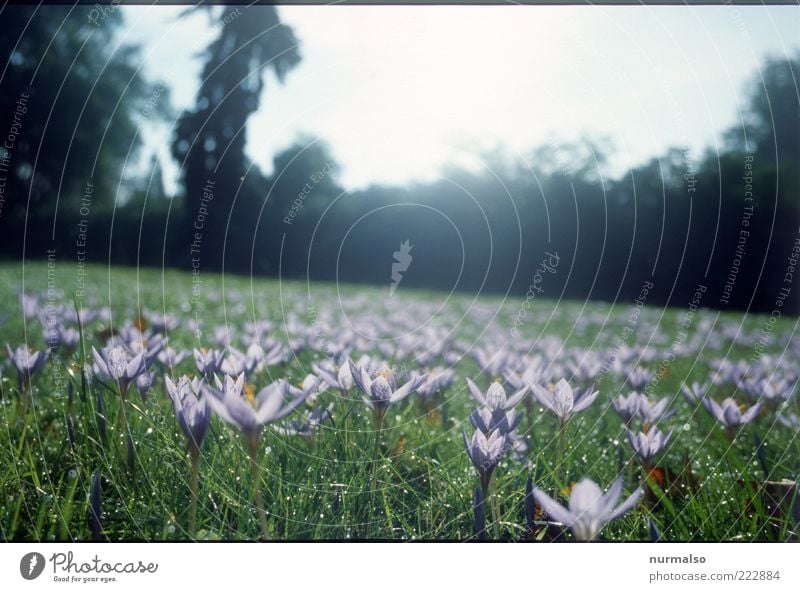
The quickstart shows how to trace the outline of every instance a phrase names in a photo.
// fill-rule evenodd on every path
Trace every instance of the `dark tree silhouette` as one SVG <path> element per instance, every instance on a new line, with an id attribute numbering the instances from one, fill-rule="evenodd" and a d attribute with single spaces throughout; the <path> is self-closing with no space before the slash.
<path id="1" fill-rule="evenodd" d="M 191 254 L 198 257 L 202 268 L 219 268 L 222 264 L 227 233 L 232 239 L 229 261 L 233 270 L 243 270 L 247 260 L 242 257 L 249 246 L 247 233 L 240 227 L 228 232 L 229 219 L 234 217 L 234 203 L 240 203 L 248 209 L 257 198 L 250 193 L 252 185 L 243 183 L 250 164 L 245 154 L 246 124 L 250 115 L 258 109 L 266 71 L 272 70 L 280 82 L 299 62 L 298 41 L 289 27 L 281 23 L 275 7 L 260 6 L 252 8 L 239 7 L 231 17 L 218 20 L 220 34 L 205 52 L 206 60 L 194 110 L 183 114 L 178 124 L 172 147 L 173 154 L 182 167 L 182 177 L 185 190 L 185 212 L 188 223 L 184 253 L 188 254 L 192 245 L 202 245 Z M 210 15 L 220 18 L 215 8 Z M 198 242 L 197 231 L 202 235 Z"/>
<path id="2" fill-rule="evenodd" d="M 151 90 L 136 70 L 137 47 L 119 44 L 114 36 L 121 22 L 119 11 L 109 13 L 100 27 L 88 22 L 92 7 L 40 6 L 4 6 L 0 15 L 0 131 L 3 135 L 0 150 L 2 186 L 0 218 L 0 241 L 6 254 L 21 255 L 24 234 L 28 257 L 39 255 L 50 245 L 54 221 L 74 246 L 75 221 L 78 217 L 82 198 L 90 185 L 93 217 L 113 206 L 125 159 L 135 155 L 139 143 L 136 132 L 137 120 Z M 102 232 L 97 227 L 92 239 L 97 251 L 105 251 L 100 239 Z"/>

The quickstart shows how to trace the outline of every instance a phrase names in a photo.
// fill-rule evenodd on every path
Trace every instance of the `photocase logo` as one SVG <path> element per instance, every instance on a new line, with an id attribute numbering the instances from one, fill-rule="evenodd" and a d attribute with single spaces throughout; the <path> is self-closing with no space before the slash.
<path id="1" fill-rule="evenodd" d="M 20 572 L 23 578 L 27 580 L 33 580 L 41 575 L 45 567 L 45 559 L 43 555 L 37 552 L 32 552 L 24 555 L 20 562 Z"/>
<path id="2" fill-rule="evenodd" d="M 402 242 L 399 250 L 394 252 L 393 255 L 395 262 L 392 263 L 392 272 L 391 276 L 392 282 L 390 286 L 390 296 L 392 296 L 402 279 L 402 272 L 407 271 L 413 259 L 410 253 L 413 247 L 407 239 L 406 241 Z"/>

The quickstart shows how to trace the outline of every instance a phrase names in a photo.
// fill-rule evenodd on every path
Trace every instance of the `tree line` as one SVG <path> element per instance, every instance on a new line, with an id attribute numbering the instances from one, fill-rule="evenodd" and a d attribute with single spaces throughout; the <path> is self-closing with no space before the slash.
<path id="1" fill-rule="evenodd" d="M 54 248 L 60 260 L 75 260 L 80 249 L 85 260 L 130 265 L 167 266 L 193 270 L 386 285 L 388 297 L 395 253 L 406 240 L 412 249 L 400 290 L 412 288 L 521 295 L 531 290 L 542 259 L 556 253 L 559 267 L 536 286 L 546 297 L 631 302 L 650 281 L 649 303 L 687 306 L 700 285 L 705 288 L 701 306 L 772 311 L 784 287 L 795 287 L 782 305 L 788 312 L 800 312 L 793 262 L 800 234 L 800 130 L 799 55 L 767 59 L 748 85 L 748 107 L 739 124 L 726 131 L 723 144 L 697 155 L 677 146 L 618 177 L 603 174 L 612 149 L 601 142 L 550 144 L 519 158 L 499 152 L 485 155 L 482 169 L 448 168 L 437 181 L 399 186 L 375 185 L 349 193 L 340 185 L 336 155 L 318 138 L 305 138 L 273 157 L 273 173 L 266 174 L 245 155 L 248 119 L 261 105 L 267 70 L 281 82 L 303 60 L 298 39 L 273 7 L 240 8 L 246 17 L 218 21 L 217 35 L 203 55 L 205 63 L 193 108 L 174 114 L 166 83 L 145 80 L 137 68 L 139 49 L 116 41 L 122 17 L 114 11 L 98 26 L 88 23 L 89 7 L 39 7 L 12 6 L 3 11 L 0 46 L 7 65 L 0 80 L 0 132 L 4 145 L 1 162 L 0 241 L 5 259 L 37 258 Z M 177 122 L 169 150 L 182 171 L 178 194 L 167 196 L 157 158 L 136 178 L 122 172 L 141 147 L 141 121 L 152 117 Z"/>

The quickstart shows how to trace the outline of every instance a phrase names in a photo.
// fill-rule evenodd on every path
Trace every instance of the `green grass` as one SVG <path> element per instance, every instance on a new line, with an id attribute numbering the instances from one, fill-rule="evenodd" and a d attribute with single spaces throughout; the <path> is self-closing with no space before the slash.
<path id="1" fill-rule="evenodd" d="M 188 538 L 189 462 L 185 442 L 177 427 L 161 375 L 146 402 L 131 393 L 127 413 L 136 451 L 135 468 L 127 468 L 124 442 L 118 428 L 119 397 L 113 390 L 81 382 L 81 349 L 72 357 L 53 360 L 33 379 L 33 407 L 25 414 L 13 367 L 2 365 L 0 416 L 0 536 L 7 540 L 89 540 L 89 489 L 95 470 L 102 475 L 104 537 L 113 540 L 184 540 Z M 271 537 L 279 539 L 473 539 L 472 498 L 478 479 L 462 446 L 461 431 L 473 432 L 466 417 L 475 404 L 466 390 L 466 376 L 488 386 L 469 357 L 455 366 L 459 378 L 431 414 L 413 397 L 390 409 L 385 420 L 376 491 L 370 488 L 370 461 L 374 439 L 372 416 L 361 400 L 347 404 L 332 392 L 321 394 L 319 404 L 335 403 L 333 423 L 325 425 L 313 441 L 264 431 L 260 447 L 262 470 L 258 486 L 264 497 Z M 673 442 L 658 464 L 681 477 L 675 490 L 659 494 L 604 530 L 605 540 L 648 540 L 648 518 L 653 520 L 666 540 L 784 540 L 797 530 L 783 514 L 775 516 L 744 483 L 797 478 L 800 449 L 796 432 L 775 423 L 767 412 L 730 442 L 702 408 L 693 408 L 678 394 L 681 381 L 705 380 L 711 356 L 747 359 L 752 349 L 725 341 L 722 348 L 676 359 L 659 384 L 659 396 L 674 397 L 675 414 L 665 425 L 676 429 Z M 276 335 L 283 335 L 283 320 L 293 315 L 309 323 L 308 297 L 318 311 L 363 295 L 390 320 L 397 308 L 443 304 L 450 314 L 473 311 L 473 297 L 399 290 L 389 305 L 387 289 L 202 275 L 202 307 L 191 306 L 192 276 L 181 272 L 88 266 L 84 306 L 110 306 L 115 328 L 136 317 L 141 306 L 203 321 L 205 329 L 200 339 L 185 328 L 169 334 L 172 347 L 210 345 L 210 330 L 219 323 L 239 327 L 249 320 L 269 318 L 276 323 Z M 525 539 L 524 490 L 527 476 L 547 492 L 588 476 L 606 488 L 621 471 L 626 477 L 626 494 L 642 478 L 609 400 L 624 387 L 611 373 L 601 381 L 598 402 L 568 425 L 563 481 L 554 474 L 557 420 L 537 406 L 526 405 L 520 431 L 530 436 L 531 446 L 524 463 L 506 457 L 496 471 L 493 489 L 499 510 L 498 521 L 488 528 L 493 539 Z M 243 438 L 237 432 L 214 417 L 201 457 L 197 539 L 247 540 L 260 538 Z M 622 333 L 629 306 L 536 300 L 520 329 L 521 338 L 560 337 L 566 347 L 608 347 Z M 0 344 L 44 346 L 39 321 L 22 319 L 18 293 L 39 294 L 49 289 L 47 264 L 0 265 L 0 303 L 8 318 L 0 326 Z M 656 311 L 639 324 L 635 340 L 663 339 L 666 347 L 675 338 L 683 310 Z M 255 382 L 256 389 L 281 376 L 297 384 L 323 354 L 306 351 L 284 366 L 272 367 Z M 49 278 L 58 302 L 70 302 L 78 284 L 74 266 L 58 264 Z M 481 296 L 480 306 L 501 312 L 494 321 L 507 334 L 523 299 Z M 776 325 L 771 351 L 781 352 L 795 325 L 785 318 Z M 84 328 L 86 350 L 102 345 L 98 335 L 109 327 L 96 322 Z M 460 339 L 478 339 L 484 324 L 473 320 L 458 326 Z M 758 332 L 767 319 L 750 315 L 742 321 L 745 331 Z M 766 473 L 755 452 L 755 433 L 764 441 Z M 74 448 L 67 441 L 68 417 L 74 422 Z M 740 315 L 725 313 L 716 322 L 741 322 Z M 177 372 L 194 375 L 191 358 Z M 593 319 L 579 328 L 574 321 L 589 315 Z M 715 320 L 718 314 L 704 310 L 703 317 Z M 714 395 L 726 396 L 725 387 L 718 387 Z M 353 430 L 342 429 L 349 415 Z M 71 410 L 67 390 L 75 391 Z M 59 389 L 59 370 L 65 381 Z"/>

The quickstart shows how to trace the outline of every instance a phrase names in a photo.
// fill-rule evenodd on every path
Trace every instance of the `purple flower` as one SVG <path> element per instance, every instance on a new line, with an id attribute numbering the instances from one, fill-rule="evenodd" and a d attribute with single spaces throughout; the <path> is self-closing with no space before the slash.
<path id="1" fill-rule="evenodd" d="M 143 401 L 146 400 L 149 391 L 152 387 L 155 381 L 156 374 L 155 370 L 150 371 L 146 370 L 136 378 L 135 383 L 138 390 Z"/>
<path id="2" fill-rule="evenodd" d="M 27 318 L 35 317 L 40 314 L 41 309 L 40 304 L 36 296 L 31 296 L 24 293 L 20 295 L 20 301 L 23 314 Z"/>
<path id="3" fill-rule="evenodd" d="M 468 387 L 473 397 L 478 403 L 492 411 L 500 409 L 505 410 L 511 409 L 516 405 L 523 400 L 528 390 L 527 386 L 524 386 L 508 397 L 502 385 L 496 381 L 492 383 L 485 394 L 467 377 Z"/>
<path id="4" fill-rule="evenodd" d="M 397 387 L 393 371 L 385 365 L 372 376 L 364 369 L 357 366 L 351 361 L 350 368 L 355 383 L 365 396 L 365 400 L 375 413 L 377 418 L 381 418 L 391 404 L 398 402 L 413 392 L 424 383 L 427 377 L 423 375 L 412 378 L 401 387 Z"/>
<path id="5" fill-rule="evenodd" d="M 640 403 L 642 396 L 639 392 L 634 391 L 626 396 L 618 396 L 612 401 L 612 405 L 617 414 L 621 417 L 625 424 L 629 424 L 638 414 Z"/>
<path id="6" fill-rule="evenodd" d="M 629 441 L 634 450 L 639 456 L 646 465 L 658 454 L 665 449 L 672 435 L 672 429 L 666 435 L 656 427 L 652 426 L 647 432 L 641 432 L 635 433 L 630 430 L 626 429 Z"/>
<path id="7" fill-rule="evenodd" d="M 226 375 L 233 376 L 237 376 L 241 374 L 250 374 L 258 362 L 248 358 L 244 353 L 230 346 L 228 354 L 219 364 L 219 371 Z"/>
<path id="8" fill-rule="evenodd" d="M 793 393 L 797 383 L 794 379 L 772 376 L 771 377 L 755 378 L 744 381 L 743 387 L 746 392 L 753 397 L 759 399 L 765 399 L 771 402 L 780 402 L 784 400 L 788 400 Z"/>
<path id="9" fill-rule="evenodd" d="M 480 478 L 484 495 L 488 494 L 488 487 L 494 470 L 508 448 L 506 435 L 496 429 L 488 438 L 481 430 L 476 430 L 471 440 L 468 440 L 466 434 L 463 434 L 465 449 Z"/>
<path id="10" fill-rule="evenodd" d="M 298 388 L 289 384 L 289 393 L 294 397 L 302 397 L 307 400 L 308 403 L 312 405 L 321 391 L 324 391 L 326 385 L 318 377 L 313 374 L 308 374 Z"/>
<path id="11" fill-rule="evenodd" d="M 125 398 L 129 384 L 138 378 L 138 376 L 146 371 L 144 353 L 131 354 L 129 350 L 121 346 L 115 346 L 110 348 L 102 348 L 99 353 L 93 346 L 92 351 L 97 371 L 104 377 L 117 383 L 121 396 Z"/>
<path id="12" fill-rule="evenodd" d="M 510 365 L 510 354 L 501 347 L 500 349 L 484 348 L 479 347 L 472 350 L 472 356 L 482 372 L 491 376 L 502 376 L 505 369 Z"/>
<path id="13" fill-rule="evenodd" d="M 287 382 L 281 379 L 265 387 L 255 397 L 250 397 L 244 389 L 244 375 L 240 375 L 235 381 L 227 374 L 221 384 L 217 378 L 217 388 L 205 387 L 209 393 L 208 400 L 212 409 L 221 419 L 239 429 L 249 438 L 256 439 L 264 426 L 284 418 L 292 412 L 304 402 L 305 395 L 289 400 L 289 387 Z"/>
<path id="14" fill-rule="evenodd" d="M 506 435 L 509 434 L 517 428 L 521 420 L 521 415 L 516 413 L 513 409 L 508 411 L 501 409 L 492 410 L 487 407 L 482 407 L 475 410 L 470 414 L 469 418 L 474 428 L 480 431 L 487 436 L 496 430 Z"/>
<path id="15" fill-rule="evenodd" d="M 77 346 L 80 338 L 80 334 L 76 329 L 68 328 L 57 322 L 53 323 L 46 320 L 42 322 L 45 325 L 43 329 L 43 337 L 49 348 L 53 349 L 61 347 L 69 351 L 74 350 Z"/>
<path id="16" fill-rule="evenodd" d="M 165 382 L 168 395 L 172 401 L 177 422 L 189 442 L 196 451 L 200 450 L 210 422 L 211 410 L 208 401 L 209 397 L 205 395 L 201 396 L 203 381 L 196 378 L 189 380 L 186 376 L 182 376 L 176 385 L 167 375 Z"/>
<path id="17" fill-rule="evenodd" d="M 643 494 L 643 490 L 639 488 L 620 505 L 615 508 L 621 496 L 624 481 L 620 477 L 604 494 L 597 484 L 588 478 L 584 478 L 572 488 L 568 509 L 559 504 L 540 489 L 535 488 L 533 494 L 535 499 L 551 519 L 561 523 L 571 529 L 576 539 L 584 541 L 595 540 L 606 524 L 620 517 L 632 509 Z"/>
<path id="18" fill-rule="evenodd" d="M 249 346 L 246 352 L 242 352 L 233 347 L 229 347 L 229 354 L 220 363 L 219 369 L 222 373 L 234 376 L 244 373 L 247 375 L 257 372 L 264 367 L 285 361 L 285 353 L 280 343 L 276 343 L 268 353 L 259 345 L 254 343 Z"/>
<path id="19" fill-rule="evenodd" d="M 149 366 L 159 353 L 166 345 L 166 341 L 162 335 L 148 331 L 144 333 L 134 326 L 130 325 L 126 325 L 120 330 L 119 335 L 112 339 L 114 345 L 122 345 L 131 352 L 135 354 L 142 353 L 145 361 L 145 365 Z"/>
<path id="20" fill-rule="evenodd" d="M 597 391 L 584 390 L 574 392 L 566 380 L 562 379 L 550 390 L 543 388 L 538 385 L 532 385 L 532 392 L 537 401 L 556 415 L 562 425 L 566 424 L 573 415 L 588 408 L 594 401 L 598 395 Z"/>
<path id="21" fill-rule="evenodd" d="M 354 382 L 349 360 L 347 360 L 337 369 L 332 362 L 325 364 L 313 364 L 312 368 L 330 387 L 339 389 L 344 396 L 353 388 Z"/>
<path id="22" fill-rule="evenodd" d="M 741 409 L 735 400 L 731 398 L 724 399 L 721 404 L 708 397 L 703 397 L 702 402 L 706 409 L 717 421 L 727 428 L 736 428 L 749 423 L 754 420 L 761 408 L 762 403 L 758 402 L 745 411 Z"/>
<path id="23" fill-rule="evenodd" d="M 652 379 L 654 375 L 652 371 L 639 367 L 637 367 L 630 372 L 627 376 L 626 381 L 630 386 L 632 388 L 637 391 L 643 389 Z"/>
<path id="24" fill-rule="evenodd" d="M 654 423 L 660 419 L 666 419 L 675 412 L 666 409 L 670 399 L 664 398 L 653 402 L 643 395 L 639 399 L 637 414 L 641 421 L 650 424 Z"/>
<path id="25" fill-rule="evenodd" d="M 29 384 L 30 377 L 38 371 L 44 364 L 49 356 L 49 350 L 39 351 L 30 350 L 26 345 L 20 346 L 13 351 L 7 343 L 8 356 L 17 373 L 19 389 L 22 390 Z"/>
<path id="26" fill-rule="evenodd" d="M 171 370 L 182 363 L 186 359 L 188 358 L 189 354 L 188 350 L 183 350 L 177 351 L 170 347 L 166 347 L 158 353 L 157 358 L 160 363 L 166 368 Z"/>
<path id="27" fill-rule="evenodd" d="M 690 386 L 686 384 L 681 384 L 681 390 L 689 402 L 695 404 L 704 398 L 709 388 L 707 384 L 702 385 L 697 382 L 693 382 Z"/>
<path id="28" fill-rule="evenodd" d="M 149 324 L 152 330 L 157 332 L 172 331 L 178 327 L 179 321 L 176 316 L 165 312 L 151 311 L 146 308 L 142 310 L 142 316 Z"/>
<path id="29" fill-rule="evenodd" d="M 515 389 L 520 389 L 526 386 L 531 389 L 531 385 L 542 383 L 545 372 L 545 366 L 541 359 L 537 358 L 530 364 L 524 370 L 521 375 L 511 369 L 507 369 L 504 375 L 508 383 Z"/>
<path id="30" fill-rule="evenodd" d="M 199 373 L 205 376 L 209 376 L 214 373 L 219 371 L 223 360 L 223 352 L 215 349 L 205 349 L 199 350 L 195 348 L 193 352 L 196 367 Z"/>
<path id="31" fill-rule="evenodd" d="M 428 401 L 433 398 L 436 394 L 444 391 L 454 383 L 455 379 L 455 373 L 452 369 L 448 368 L 435 367 L 425 374 L 428 376 L 427 381 L 422 384 L 417 390 L 420 397 L 423 401 Z"/>
<path id="32" fill-rule="evenodd" d="M 290 351 L 282 344 L 276 340 L 268 341 L 266 350 L 257 344 L 252 344 L 248 349 L 247 353 L 248 357 L 256 359 L 259 367 L 276 365 L 286 362 L 290 356 Z"/>

